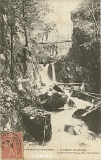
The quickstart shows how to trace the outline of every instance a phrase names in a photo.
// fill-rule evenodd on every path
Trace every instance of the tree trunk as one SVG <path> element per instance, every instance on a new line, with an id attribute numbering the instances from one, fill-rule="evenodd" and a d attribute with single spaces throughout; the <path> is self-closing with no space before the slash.
<path id="1" fill-rule="evenodd" d="M 26 26 L 24 27 L 25 35 L 25 47 L 28 47 L 28 42 L 27 33 Z"/>
<path id="2" fill-rule="evenodd" d="M 1 30 L 0 35 L 0 46 L 1 44 L 0 48 L 1 54 L 3 54 L 4 48 L 6 45 L 4 32 L 5 28 L 4 30 L 4 23 L 3 14 L 0 14 L 0 26 Z"/>
<path id="3" fill-rule="evenodd" d="M 28 47 L 28 41 L 27 34 L 26 25 L 24 23 L 24 27 L 25 37 L 25 47 Z M 25 2 L 24 0 L 22 1 L 23 9 L 23 20 L 25 17 L 25 4 L 24 6 Z"/>
<path id="4" fill-rule="evenodd" d="M 13 80 L 13 26 L 11 21 L 11 69 L 10 70 L 11 71 L 11 80 Z M 11 20 L 12 21 L 12 20 Z"/>

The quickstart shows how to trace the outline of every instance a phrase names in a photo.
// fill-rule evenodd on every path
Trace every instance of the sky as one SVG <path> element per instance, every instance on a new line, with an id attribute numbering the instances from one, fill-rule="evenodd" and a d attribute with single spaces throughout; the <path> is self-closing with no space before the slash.
<path id="1" fill-rule="evenodd" d="M 44 19 L 43 17 L 45 23 L 50 24 L 48 23 L 52 23 L 56 24 L 56 25 L 55 29 L 58 31 L 54 34 L 52 31 L 50 35 L 49 41 L 56 41 L 60 38 L 61 42 L 63 40 L 71 40 L 73 28 L 73 24 L 71 20 L 71 11 L 75 10 L 79 4 L 82 0 L 45 0 L 49 7 L 50 7 L 51 11 L 48 12 L 50 13 L 46 13 L 48 14 L 44 16 Z M 43 29 L 41 30 L 36 29 L 35 35 L 36 34 L 37 36 L 37 33 L 42 33 L 43 31 Z M 32 35 L 34 35 L 34 32 L 32 31 L 33 32 Z M 39 25 L 38 27 L 40 28 Z"/>
<path id="2" fill-rule="evenodd" d="M 57 31 L 58 31 L 60 36 L 63 37 L 65 38 L 63 39 L 67 39 L 68 35 L 70 39 L 70 37 L 71 37 L 73 24 L 72 23 L 71 18 L 71 14 L 70 14 L 72 10 L 75 10 L 80 2 L 82 1 L 80 0 L 46 0 L 47 3 L 51 6 L 52 10 L 53 11 L 49 13 L 45 18 L 46 21 L 49 22 L 54 22 L 56 25 Z"/>

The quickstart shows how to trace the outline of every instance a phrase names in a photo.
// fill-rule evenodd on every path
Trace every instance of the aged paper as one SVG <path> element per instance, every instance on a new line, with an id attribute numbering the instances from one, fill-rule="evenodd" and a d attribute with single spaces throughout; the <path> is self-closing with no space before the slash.
<path id="1" fill-rule="evenodd" d="M 101 160 L 101 123 L 100 76 L 100 0 L 95 0 L 32 0 L 1 0 L 0 9 L 1 14 L 0 17 L 1 24 L 0 41 L 0 59 L 1 91 L 0 113 L 1 117 L 1 159 L 47 160 Z"/>

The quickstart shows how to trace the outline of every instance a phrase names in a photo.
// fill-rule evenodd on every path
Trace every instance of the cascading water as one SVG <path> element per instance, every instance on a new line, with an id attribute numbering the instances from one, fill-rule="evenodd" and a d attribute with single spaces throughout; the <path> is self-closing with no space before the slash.
<path id="1" fill-rule="evenodd" d="M 52 80 L 49 78 L 48 73 L 48 68 L 50 64 L 46 64 L 45 68 L 43 64 L 39 65 L 41 66 L 41 70 L 40 75 L 42 79 L 42 82 L 46 84 L 46 85 L 50 85 L 54 83 L 56 83 L 56 79 L 55 68 L 54 63 L 51 63 L 52 69 Z"/>
<path id="2" fill-rule="evenodd" d="M 52 83 L 52 82 L 49 77 L 48 74 L 48 70 L 49 64 L 47 64 L 44 68 L 44 65 L 43 64 L 39 65 L 41 66 L 41 70 L 40 75 L 42 79 L 42 82 L 46 84 L 47 85 L 51 85 Z"/>
<path id="3" fill-rule="evenodd" d="M 52 73 L 53 83 L 57 82 L 56 81 L 56 79 L 55 68 L 54 63 L 51 63 L 52 69 Z"/>

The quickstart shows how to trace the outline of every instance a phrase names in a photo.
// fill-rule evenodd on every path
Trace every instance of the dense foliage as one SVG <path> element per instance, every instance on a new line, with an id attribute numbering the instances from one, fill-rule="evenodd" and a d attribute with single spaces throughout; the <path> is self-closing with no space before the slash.
<path id="1" fill-rule="evenodd" d="M 70 83 L 71 82 L 81 82 L 85 81 L 86 84 L 87 82 L 87 91 L 95 92 L 99 92 L 100 90 L 100 1 L 98 0 L 94 1 L 96 0 L 91 1 L 85 0 L 87 1 L 82 1 L 82 2 L 78 8 L 79 9 L 77 9 L 71 13 L 71 18 L 73 22 L 73 33 L 72 37 L 73 43 L 72 47 L 67 54 L 62 60 L 63 61 L 59 60 L 61 64 L 60 67 L 57 62 L 58 73 L 60 74 L 60 78 L 64 81 L 63 77 L 68 79 L 67 76 L 68 75 Z M 69 66 L 69 71 L 68 69 Z M 62 64 L 62 68 L 61 66 Z"/>
<path id="2" fill-rule="evenodd" d="M 37 84 L 38 82 L 40 86 L 41 84 L 41 78 L 39 74 L 40 67 L 39 64 L 40 60 L 40 56 L 41 54 L 44 58 L 45 53 L 43 48 L 38 45 L 36 41 L 31 39 L 30 32 L 33 28 L 34 27 L 43 24 L 43 18 L 46 13 L 48 9 L 48 7 L 46 3 L 42 0 L 39 2 L 35 0 L 27 0 L 29 1 L 22 0 L 10 1 L 6 0 L 2 0 L 0 6 L 1 17 L 0 19 L 1 23 L 0 28 L 1 29 L 0 36 L 0 40 L 2 39 L 1 43 L 0 44 L 1 51 L 0 56 L 0 62 L 1 90 L 1 97 L 0 112 L 3 114 L 2 119 L 2 126 L 3 126 L 2 130 L 7 130 L 8 128 L 6 126 L 8 122 L 10 127 L 9 130 L 12 130 L 15 124 L 15 130 L 23 130 L 19 127 L 21 120 L 19 117 L 20 113 L 20 109 L 21 109 L 29 105 L 31 105 L 35 107 L 37 107 L 37 103 L 38 99 L 36 95 L 38 90 L 37 88 Z M 14 117 L 16 117 L 16 121 L 12 127 L 12 124 L 13 120 L 14 122 Z M 3 121 L 5 117 L 5 124 L 3 124 Z M 16 128 L 18 123 L 19 123 L 18 128 Z"/>

